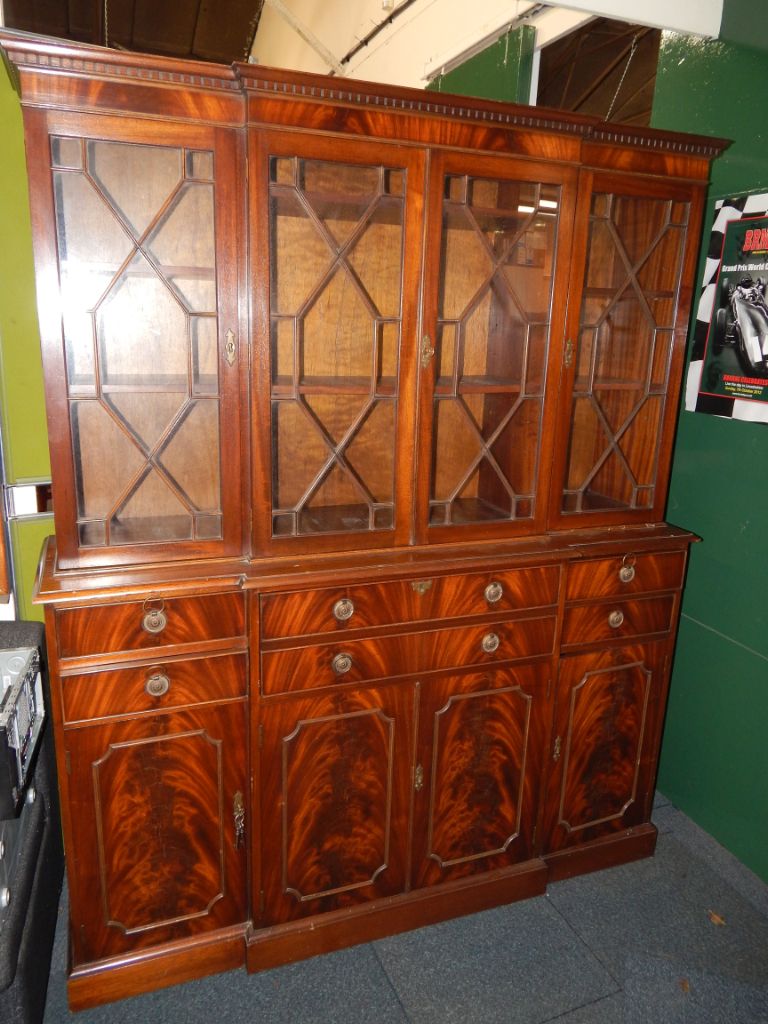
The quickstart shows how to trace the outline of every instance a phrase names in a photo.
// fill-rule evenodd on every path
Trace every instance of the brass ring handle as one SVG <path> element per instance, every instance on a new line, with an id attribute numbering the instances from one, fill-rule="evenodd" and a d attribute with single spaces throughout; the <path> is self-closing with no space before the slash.
<path id="1" fill-rule="evenodd" d="M 337 621 L 342 622 L 351 618 L 354 612 L 354 604 L 349 598 L 343 598 L 336 601 L 333 606 L 332 612 Z"/>
<path id="2" fill-rule="evenodd" d="M 503 588 L 501 584 L 497 582 L 492 582 L 487 585 L 484 592 L 485 599 L 490 603 L 495 603 L 499 601 L 503 594 Z"/>
<path id="3" fill-rule="evenodd" d="M 619 572 L 619 577 L 622 583 L 626 583 L 631 582 L 635 576 L 635 568 L 636 556 L 633 554 L 626 554 L 622 560 L 622 566 Z M 627 561 L 631 558 L 631 562 Z"/>
<path id="4" fill-rule="evenodd" d="M 608 617 L 608 622 L 610 627 L 616 629 L 620 627 L 624 621 L 624 613 L 620 610 L 613 610 Z"/>
<path id="5" fill-rule="evenodd" d="M 163 696 L 168 692 L 170 685 L 170 681 L 164 667 L 149 668 L 144 688 L 147 694 L 152 697 L 159 697 Z"/>
<path id="6" fill-rule="evenodd" d="M 346 673 L 352 668 L 353 662 L 352 656 L 345 652 L 336 654 L 332 661 L 332 670 L 338 675 L 342 675 Z"/>
<path id="7" fill-rule="evenodd" d="M 484 652 L 489 653 L 495 652 L 500 647 L 500 640 L 497 634 L 493 633 L 490 633 L 483 637 L 481 642 L 481 646 Z"/>
<path id="8" fill-rule="evenodd" d="M 164 611 L 164 602 L 162 598 L 148 598 L 143 602 L 142 609 L 144 613 L 142 620 L 142 629 L 146 632 L 153 635 L 159 634 L 166 628 L 168 620 L 167 616 Z M 159 601 L 160 607 L 148 607 L 148 603 Z"/>

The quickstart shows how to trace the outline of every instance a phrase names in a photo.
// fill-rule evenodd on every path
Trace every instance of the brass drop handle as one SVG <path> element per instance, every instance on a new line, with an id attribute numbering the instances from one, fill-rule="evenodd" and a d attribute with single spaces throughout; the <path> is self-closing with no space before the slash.
<path id="1" fill-rule="evenodd" d="M 496 651 L 500 645 L 500 640 L 497 634 L 493 633 L 490 633 L 482 638 L 481 645 L 483 651 L 490 654 Z"/>
<path id="2" fill-rule="evenodd" d="M 423 581 L 416 581 L 412 582 L 412 586 L 413 590 L 421 596 L 425 594 L 427 590 L 431 588 L 432 584 L 432 580 L 425 580 Z"/>
<path id="3" fill-rule="evenodd" d="M 422 766 L 419 764 L 415 771 L 415 780 L 414 785 L 417 792 L 423 788 L 424 775 Z"/>
<path id="4" fill-rule="evenodd" d="M 346 673 L 352 668 L 353 662 L 352 656 L 345 652 L 336 654 L 332 661 L 332 667 L 334 672 L 338 675 L 342 675 Z"/>
<path id="5" fill-rule="evenodd" d="M 342 598 L 335 602 L 332 609 L 333 614 L 337 621 L 342 622 L 351 618 L 354 613 L 354 604 L 349 598 Z"/>
<path id="6" fill-rule="evenodd" d="M 503 594 L 503 588 L 501 584 L 497 582 L 492 582 L 487 585 L 484 592 L 485 599 L 489 603 L 495 603 L 499 601 Z"/>
<path id="7" fill-rule="evenodd" d="M 244 832 L 245 818 L 245 807 L 242 793 L 238 790 L 235 794 L 233 804 L 233 813 L 235 829 L 235 834 L 234 849 L 237 850 L 241 841 L 245 844 Z"/>
<path id="8" fill-rule="evenodd" d="M 609 614 L 608 619 L 609 626 L 612 628 L 617 629 L 621 626 L 624 621 L 624 613 L 620 610 L 614 610 Z"/>
<path id="9" fill-rule="evenodd" d="M 164 611 L 164 601 L 160 599 L 147 598 L 143 603 L 142 609 L 144 613 L 142 620 L 142 629 L 148 633 L 154 635 L 161 633 L 167 625 L 168 619 Z M 159 601 L 160 607 L 152 607 L 150 603 Z"/>
<path id="10" fill-rule="evenodd" d="M 555 739 L 553 759 L 556 763 L 558 761 L 561 755 L 561 737 L 559 736 Z"/>
<path id="11" fill-rule="evenodd" d="M 431 340 L 427 334 L 423 337 L 421 364 L 423 369 L 427 369 L 432 358 L 435 354 L 435 349 L 431 342 Z"/>
<path id="12" fill-rule="evenodd" d="M 619 577 L 621 582 L 628 583 L 634 579 L 635 575 L 635 568 L 636 556 L 633 554 L 626 554 L 622 561 L 622 566 L 619 571 Z"/>
<path id="13" fill-rule="evenodd" d="M 168 693 L 170 685 L 170 681 L 165 669 L 162 665 L 148 670 L 144 688 L 147 694 L 152 697 L 160 697 Z"/>
<path id="14" fill-rule="evenodd" d="M 230 328 L 227 332 L 226 337 L 225 352 L 227 361 L 230 367 L 233 366 L 236 358 L 236 354 L 235 335 Z"/>

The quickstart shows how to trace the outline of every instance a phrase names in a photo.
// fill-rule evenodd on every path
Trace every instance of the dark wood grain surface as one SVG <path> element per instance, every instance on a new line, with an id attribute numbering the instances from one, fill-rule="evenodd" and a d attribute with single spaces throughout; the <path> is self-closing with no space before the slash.
<path id="1" fill-rule="evenodd" d="M 262 848 L 265 923 L 273 924 L 333 910 L 405 891 L 413 729 L 414 687 L 410 685 L 305 699 L 262 708 L 263 746 L 261 752 L 262 802 L 262 834 L 268 838 Z"/>
<path id="2" fill-rule="evenodd" d="M 589 643 L 608 642 L 649 634 L 665 633 L 672 628 L 676 601 L 673 595 L 661 597 L 632 600 L 613 600 L 604 603 L 566 607 L 561 642 L 563 646 Z M 623 614 L 623 620 L 619 626 L 613 628 L 608 618 L 615 612 Z"/>
<path id="3" fill-rule="evenodd" d="M 246 794 L 245 734 L 246 704 L 242 701 L 194 712 L 185 711 L 69 731 L 65 740 L 71 767 L 71 811 L 76 858 L 72 867 L 82 899 L 77 944 L 86 962 L 244 922 L 247 915 L 245 902 L 246 858 L 244 844 L 234 849 L 233 803 L 236 791 Z"/>
<path id="4" fill-rule="evenodd" d="M 420 735 L 417 759 L 424 771 L 424 787 L 415 797 L 413 887 L 427 886 L 520 862 L 532 858 L 541 774 L 549 732 L 547 690 L 551 673 L 549 665 L 494 670 L 478 675 L 434 679 L 424 685 L 420 713 Z"/>
<path id="5" fill-rule="evenodd" d="M 351 682 L 430 672 L 465 665 L 484 665 L 527 656 L 548 654 L 553 648 L 556 617 L 550 616 L 387 637 L 345 642 L 341 639 L 332 645 L 298 648 L 266 653 L 262 655 L 262 694 L 268 695 Z M 350 669 L 342 675 L 333 669 L 334 658 L 343 652 L 353 660 Z M 497 636 L 500 643 L 495 651 L 488 653 L 481 647 L 484 637 Z"/>
<path id="6" fill-rule="evenodd" d="M 262 636 L 266 639 L 336 631 L 421 620 L 477 615 L 557 604 L 560 567 L 546 566 L 519 570 L 488 571 L 480 574 L 423 577 L 359 587 L 350 586 L 321 590 L 300 591 L 292 594 L 269 594 L 261 597 Z M 333 615 L 334 604 L 341 599 L 353 601 L 354 611 L 349 619 L 339 622 Z M 494 582 L 502 586 L 502 595 L 495 603 L 485 598 L 485 588 Z"/>
<path id="7" fill-rule="evenodd" d="M 173 708 L 247 696 L 247 655 L 243 653 L 191 660 L 170 661 L 136 667 L 69 676 L 61 680 L 65 723 L 81 722 L 113 716 L 169 710 Z M 158 675 L 164 675 L 169 683 L 167 693 L 157 696 L 147 691 L 147 681 Z"/>
<path id="8" fill-rule="evenodd" d="M 686 553 L 680 552 L 646 555 L 629 552 L 621 557 L 585 561 L 570 568 L 567 581 L 566 596 L 567 601 L 604 597 L 611 595 L 621 596 L 680 588 L 682 584 Z M 621 578 L 620 571 L 626 566 L 634 568 L 634 577 L 625 583 Z"/>
<path id="9" fill-rule="evenodd" d="M 165 599 L 159 594 L 148 597 L 145 602 L 135 602 L 119 605 L 104 605 L 57 611 L 58 652 L 61 658 L 95 655 L 117 652 L 151 650 L 169 646 L 245 635 L 245 599 L 242 593 L 228 593 L 201 597 Z M 146 609 L 161 607 L 168 620 L 162 632 L 155 634 L 147 632 L 142 625 Z"/>

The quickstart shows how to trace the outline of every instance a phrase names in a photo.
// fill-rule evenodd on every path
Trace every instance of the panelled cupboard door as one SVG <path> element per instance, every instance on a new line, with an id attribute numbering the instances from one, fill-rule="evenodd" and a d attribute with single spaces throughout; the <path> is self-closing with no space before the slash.
<path id="1" fill-rule="evenodd" d="M 199 711 L 183 711 L 67 730 L 64 735 L 71 772 L 69 787 L 73 843 L 69 872 L 75 883 L 79 925 L 73 935 L 76 962 L 92 961 L 246 922 L 246 852 L 244 839 L 236 843 L 235 809 L 247 793 L 246 702 L 235 701 Z"/>
<path id="2" fill-rule="evenodd" d="M 261 779 L 263 924 L 277 924 L 405 892 L 407 848 L 413 748 L 414 684 L 396 686 L 367 689 L 261 706 L 263 741 L 261 752 Z"/>
<path id="3" fill-rule="evenodd" d="M 432 680 L 422 685 L 415 790 L 412 884 L 415 889 L 519 863 L 534 857 L 534 837 L 537 825 L 542 768 L 549 737 L 551 702 L 546 698 L 552 666 L 545 664 Z"/>
<path id="4" fill-rule="evenodd" d="M 648 821 L 656 768 L 655 756 L 664 712 L 668 654 L 666 642 L 603 651 L 561 659 L 545 816 L 544 853 L 550 853 L 596 839 Z"/>
<path id="5" fill-rule="evenodd" d="M 246 339 L 239 336 L 238 275 L 240 145 L 236 132 L 201 126 L 147 123 L 124 118 L 26 111 L 31 186 L 38 208 L 34 238 L 39 292 L 61 298 L 39 303 L 49 422 L 57 425 L 50 435 L 59 566 L 107 564 L 240 553 L 242 549 L 240 391 L 240 366 L 246 364 Z"/>
<path id="6" fill-rule="evenodd" d="M 254 130 L 250 136 L 251 256 L 256 273 L 252 277 L 255 344 L 254 407 L 254 549 L 260 553 L 375 547 L 409 543 L 410 524 L 417 316 L 424 182 L 424 152 L 395 145 Z"/>
<path id="7" fill-rule="evenodd" d="M 574 250 L 550 507 L 550 527 L 569 528 L 662 520 L 664 507 L 693 284 L 704 194 L 700 186 L 582 171 L 574 235 Z"/>
<path id="8" fill-rule="evenodd" d="M 416 530 L 419 542 L 441 542 L 531 534 L 545 529 L 549 478 L 548 461 L 552 445 L 567 288 L 577 173 L 573 168 L 507 158 L 435 152 L 431 163 L 424 271 L 424 318 L 419 350 L 419 435 Z"/>

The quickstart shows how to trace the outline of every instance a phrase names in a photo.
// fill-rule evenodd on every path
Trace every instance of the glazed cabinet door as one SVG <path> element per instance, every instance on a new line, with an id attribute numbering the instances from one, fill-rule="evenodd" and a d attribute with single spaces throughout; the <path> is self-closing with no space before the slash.
<path id="1" fill-rule="evenodd" d="M 545 828 L 544 854 L 566 849 L 649 821 L 658 749 L 666 696 L 669 643 L 663 642 L 598 652 L 561 659 L 550 762 Z"/>
<path id="2" fill-rule="evenodd" d="M 277 924 L 320 913 L 345 908 L 405 891 L 408 827 L 413 749 L 414 685 L 405 685 L 345 692 L 262 706 L 261 788 L 263 924 Z"/>
<path id="3" fill-rule="evenodd" d="M 533 858 L 539 814 L 542 767 L 548 745 L 552 704 L 548 698 L 551 664 L 495 670 L 485 673 L 439 679 L 422 684 L 416 775 L 412 881 L 414 889 L 512 865 Z"/>
<path id="4" fill-rule="evenodd" d="M 583 172 L 580 182 L 562 378 L 556 453 L 553 468 L 550 526 L 569 528 L 661 520 L 663 516 L 691 298 L 702 210 L 702 189 L 697 186 Z"/>
<path id="5" fill-rule="evenodd" d="M 512 536 L 544 531 L 551 451 L 569 265 L 576 180 L 574 168 L 510 159 L 442 153 L 432 154 L 425 256 L 423 333 L 419 354 L 420 382 L 417 531 L 421 543 Z"/>
<path id="6" fill-rule="evenodd" d="M 239 145 L 235 132 L 204 127 L 147 124 L 125 118 L 87 117 L 27 111 L 30 177 L 38 284 L 46 293 L 40 311 L 51 447 L 59 565 L 115 563 L 240 553 L 242 549 L 241 471 L 239 409 L 240 363 L 247 363 L 238 317 Z"/>
<path id="7" fill-rule="evenodd" d="M 181 711 L 65 730 L 65 740 L 70 773 L 69 786 L 73 847 L 67 854 L 72 897 L 73 943 L 76 962 L 92 961 L 243 923 L 246 919 L 246 852 L 244 839 L 237 842 L 235 812 L 247 793 L 246 702 L 236 701 L 198 711 Z"/>
<path id="8" fill-rule="evenodd" d="M 392 145 L 255 131 L 250 142 L 252 234 L 253 296 L 255 342 L 254 413 L 254 549 L 262 553 L 379 546 L 408 543 L 410 531 L 415 356 L 424 181 L 424 152 Z"/>

